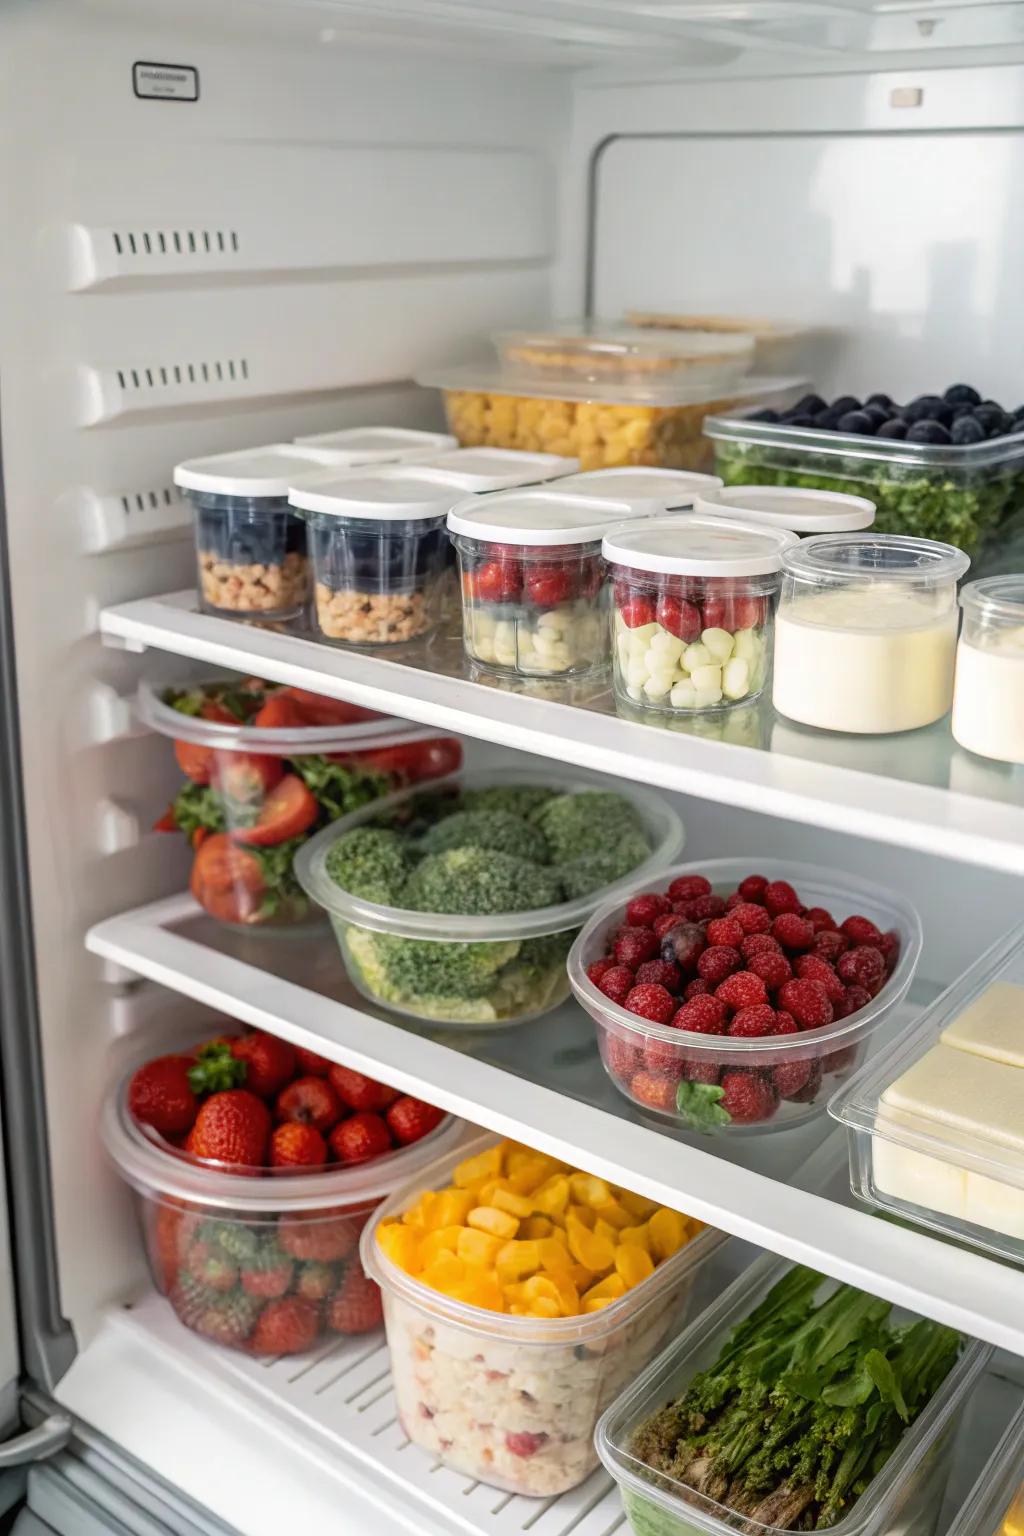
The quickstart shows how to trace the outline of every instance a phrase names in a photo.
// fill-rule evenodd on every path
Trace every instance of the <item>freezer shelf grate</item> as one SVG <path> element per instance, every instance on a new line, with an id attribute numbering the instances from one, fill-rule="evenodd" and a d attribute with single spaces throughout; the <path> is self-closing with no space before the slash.
<path id="1" fill-rule="evenodd" d="M 416 1503 L 445 1528 L 464 1536 L 612 1536 L 626 1523 L 618 1490 L 603 1470 L 596 1471 L 579 1487 L 555 1498 L 535 1499 L 508 1494 L 452 1471 L 410 1442 L 399 1423 L 383 1333 L 332 1342 L 312 1356 L 256 1360 L 212 1346 L 182 1327 L 164 1299 L 152 1292 L 116 1314 L 116 1323 L 157 1355 L 235 1402 L 235 1412 L 269 1414 L 301 1442 L 317 1446 L 359 1481 L 388 1479 L 398 1496 Z"/>

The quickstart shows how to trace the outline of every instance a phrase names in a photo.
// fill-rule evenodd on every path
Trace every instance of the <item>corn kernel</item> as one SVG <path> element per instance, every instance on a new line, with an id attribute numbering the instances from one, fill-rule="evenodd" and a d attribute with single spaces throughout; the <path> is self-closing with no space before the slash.
<path id="1" fill-rule="evenodd" d="M 493 1265 L 502 1246 L 502 1240 L 485 1232 L 468 1227 L 460 1230 L 456 1252 L 460 1258 L 468 1264 L 478 1265 L 482 1267 Z"/>
<path id="2" fill-rule="evenodd" d="M 552 1221 L 546 1217 L 534 1215 L 525 1218 L 520 1225 L 520 1234 L 523 1238 L 532 1239 L 541 1239 L 549 1237 L 556 1229 Z"/>
<path id="3" fill-rule="evenodd" d="M 565 1272 L 556 1272 L 551 1277 L 557 1293 L 560 1306 L 563 1315 L 568 1316 L 578 1315 L 580 1308 L 580 1300 L 579 1293 L 575 1285 Z"/>
<path id="4" fill-rule="evenodd" d="M 465 1281 L 467 1271 L 464 1262 L 451 1253 L 442 1252 L 421 1275 L 423 1283 L 434 1289 L 447 1293 Z"/>
<path id="5" fill-rule="evenodd" d="M 468 1214 L 476 1202 L 469 1191 L 450 1189 L 439 1192 L 430 1213 L 430 1224 L 433 1230 L 465 1225 Z"/>
<path id="6" fill-rule="evenodd" d="M 522 1283 L 522 1293 L 525 1299 L 532 1303 L 538 1299 L 545 1298 L 558 1302 L 560 1297 L 557 1288 L 549 1277 L 542 1275 L 536 1275 Z"/>
<path id="7" fill-rule="evenodd" d="M 519 1224 L 518 1220 L 509 1214 L 491 1207 L 478 1205 L 471 1209 L 466 1219 L 467 1225 L 481 1231 L 506 1240 L 513 1238 L 517 1235 Z"/>
<path id="8" fill-rule="evenodd" d="M 584 1298 L 581 1303 L 583 1312 L 589 1314 L 596 1312 L 611 1304 L 614 1298 L 608 1297 L 593 1297 L 591 1298 Z"/>
<path id="9" fill-rule="evenodd" d="M 420 1264 L 424 1267 L 432 1263 L 442 1252 L 457 1253 L 460 1236 L 468 1228 L 453 1225 L 435 1230 L 424 1235 L 420 1247 Z"/>
<path id="10" fill-rule="evenodd" d="M 505 1282 L 516 1281 L 537 1271 L 541 1266 L 540 1243 L 531 1241 L 518 1241 L 512 1240 L 504 1243 L 497 1252 L 495 1263 L 499 1279 Z"/>
<path id="11" fill-rule="evenodd" d="M 502 1171 L 503 1149 L 502 1143 L 483 1151 L 473 1157 L 464 1160 L 454 1169 L 453 1182 L 461 1189 L 468 1189 L 475 1183 L 484 1181 L 489 1178 L 500 1176 Z"/>
<path id="12" fill-rule="evenodd" d="M 416 1228 L 425 1229 L 429 1228 L 431 1214 L 440 1197 L 432 1191 L 426 1191 L 404 1212 L 401 1219 L 403 1224 Z"/>
<path id="13" fill-rule="evenodd" d="M 574 1263 L 568 1271 L 568 1276 L 580 1294 L 586 1292 L 594 1283 L 597 1277 L 594 1273 L 585 1266 L 579 1263 Z"/>
<path id="14" fill-rule="evenodd" d="M 528 1304 L 527 1315 L 540 1318 L 554 1319 L 561 1315 L 561 1307 L 558 1300 L 540 1297 Z"/>

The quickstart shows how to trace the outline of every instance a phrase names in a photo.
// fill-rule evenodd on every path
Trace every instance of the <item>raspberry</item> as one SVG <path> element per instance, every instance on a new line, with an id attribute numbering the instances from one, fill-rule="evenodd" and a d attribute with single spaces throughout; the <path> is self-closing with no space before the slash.
<path id="1" fill-rule="evenodd" d="M 720 1064 L 714 1060 L 702 1058 L 686 1058 L 682 1063 L 682 1078 L 687 1081 L 700 1084 L 717 1085 L 721 1070 Z"/>
<path id="2" fill-rule="evenodd" d="M 785 912 L 776 917 L 772 924 L 771 933 L 783 947 L 791 951 L 805 951 L 810 949 L 814 941 L 814 930 L 803 918 L 793 912 Z"/>
<path id="3" fill-rule="evenodd" d="M 645 962 L 637 969 L 635 980 L 638 985 L 657 984 L 674 993 L 678 993 L 682 985 L 682 974 L 677 964 L 659 959 Z"/>
<path id="4" fill-rule="evenodd" d="M 794 979 L 785 983 L 779 991 L 777 1000 L 780 1006 L 791 1014 L 801 1029 L 817 1028 L 831 1023 L 834 1016 L 833 1006 L 821 982 L 809 979 Z"/>
<path id="5" fill-rule="evenodd" d="M 837 927 L 832 916 L 826 909 L 821 907 L 806 908 L 802 915 L 806 921 L 810 923 L 816 933 L 822 930 L 833 930 Z"/>
<path id="6" fill-rule="evenodd" d="M 614 1002 L 621 1005 L 634 984 L 634 977 L 632 972 L 627 966 L 619 965 L 613 965 L 612 969 L 608 970 L 597 984 L 600 991 Z"/>
<path id="7" fill-rule="evenodd" d="M 773 1069 L 772 1078 L 775 1087 L 781 1098 L 791 1102 L 807 1103 L 813 1100 L 820 1088 L 822 1079 L 822 1068 L 819 1060 L 812 1058 L 802 1058 L 779 1064 Z"/>
<path id="8" fill-rule="evenodd" d="M 715 987 L 732 973 L 738 970 L 741 964 L 741 957 L 737 950 L 729 946 L 712 946 L 703 951 L 698 960 L 697 967 L 699 976 Z"/>
<path id="9" fill-rule="evenodd" d="M 715 995 L 730 1008 L 737 1010 L 767 1003 L 767 992 L 763 979 L 749 971 L 737 971 L 725 979 L 716 989 Z"/>
<path id="10" fill-rule="evenodd" d="M 730 916 L 723 916 L 711 920 L 708 924 L 706 934 L 708 944 L 713 946 L 727 945 L 738 949 L 744 938 L 744 931 L 738 922 Z"/>
<path id="11" fill-rule="evenodd" d="M 599 984 L 604 975 L 610 970 L 615 968 L 615 960 L 609 956 L 592 963 L 587 969 L 586 973 L 588 978 L 595 986 Z"/>
<path id="12" fill-rule="evenodd" d="M 783 1009 L 777 1009 L 775 1015 L 776 1021 L 774 1033 L 778 1035 L 800 1033 L 799 1027 L 791 1014 Z"/>
<path id="13" fill-rule="evenodd" d="M 635 970 L 638 965 L 657 956 L 660 947 L 657 937 L 651 928 L 628 925 L 619 930 L 614 946 L 614 953 L 616 961 Z"/>
<path id="14" fill-rule="evenodd" d="M 828 1055 L 822 1060 L 822 1069 L 825 1074 L 831 1075 L 844 1074 L 852 1070 L 858 1065 L 860 1054 L 860 1047 L 856 1045 L 851 1045 Z"/>
<path id="15" fill-rule="evenodd" d="M 713 893 L 694 899 L 688 903 L 686 915 L 691 921 L 701 922 L 717 918 L 725 913 L 725 902 L 723 898 Z"/>
<path id="16" fill-rule="evenodd" d="M 873 996 L 880 988 L 885 976 L 885 963 L 881 952 L 878 948 L 868 945 L 860 945 L 840 956 L 836 967 L 839 978 L 848 985 L 856 984 L 868 991 Z"/>
<path id="17" fill-rule="evenodd" d="M 629 925 L 642 926 L 653 926 L 655 919 L 670 912 L 671 904 L 666 896 L 653 893 L 644 893 L 633 898 L 626 907 L 626 920 Z"/>
<path id="18" fill-rule="evenodd" d="M 657 1024 L 666 1024 L 676 1009 L 676 1002 L 664 986 L 653 984 L 647 984 L 633 987 L 627 995 L 623 1006 L 629 1011 Z"/>
<path id="19" fill-rule="evenodd" d="M 738 906 L 747 904 L 744 897 L 737 891 L 731 894 L 726 898 L 725 905 L 726 913 L 731 913 Z"/>
<path id="20" fill-rule="evenodd" d="M 771 925 L 771 917 L 764 907 L 750 903 L 740 903 L 731 909 L 732 916 L 747 935 L 767 932 Z"/>
<path id="21" fill-rule="evenodd" d="M 605 1065 L 613 1077 L 628 1085 L 631 1078 L 640 1065 L 641 1054 L 637 1047 L 625 1039 L 606 1031 L 604 1037 L 605 1052 L 604 1053 Z"/>
<path id="22" fill-rule="evenodd" d="M 882 954 L 887 974 L 891 974 L 899 958 L 901 947 L 901 940 L 896 930 L 890 930 L 882 935 L 877 946 Z"/>
<path id="23" fill-rule="evenodd" d="M 642 1055 L 642 1069 L 650 1073 L 665 1077 L 673 1082 L 678 1082 L 682 1074 L 682 1059 L 678 1045 L 651 1037 L 645 1043 Z"/>
<path id="24" fill-rule="evenodd" d="M 661 944 L 661 959 L 676 963 L 684 974 L 692 976 L 698 966 L 698 961 L 706 946 L 704 932 L 698 925 L 684 921 L 674 928 Z"/>
<path id="25" fill-rule="evenodd" d="M 768 885 L 766 877 L 754 874 L 747 877 L 740 882 L 737 893 L 744 902 L 757 903 L 762 903 L 765 890 Z"/>
<path id="26" fill-rule="evenodd" d="M 734 1123 L 754 1123 L 769 1119 L 775 1114 L 777 1107 L 777 1096 L 773 1083 L 759 1074 L 734 1069 L 724 1072 L 721 1084 L 723 1091 L 720 1107 L 728 1112 Z"/>
<path id="27" fill-rule="evenodd" d="M 794 971 L 798 978 L 819 981 L 824 988 L 831 1002 L 835 1004 L 841 1000 L 845 993 L 845 987 L 833 968 L 818 955 L 804 954 L 797 957 L 794 962 Z"/>
<path id="28" fill-rule="evenodd" d="M 777 940 L 768 933 L 746 935 L 740 946 L 742 957 L 749 961 L 754 954 L 764 952 L 782 953 L 781 947 Z"/>
<path id="29" fill-rule="evenodd" d="M 813 946 L 813 952 L 829 963 L 834 964 L 838 957 L 850 947 L 850 941 L 845 935 L 837 930 L 821 930 L 816 933 Z"/>
<path id="30" fill-rule="evenodd" d="M 683 997 L 687 1002 L 699 996 L 710 994 L 711 990 L 709 983 L 701 977 L 697 977 L 686 985 L 683 992 Z"/>
<path id="31" fill-rule="evenodd" d="M 676 1084 L 671 1079 L 644 1071 L 635 1074 L 629 1086 L 630 1094 L 642 1104 L 661 1111 L 674 1111 L 676 1103 Z"/>
<path id="32" fill-rule="evenodd" d="M 870 945 L 877 946 L 882 936 L 880 930 L 872 921 L 861 915 L 852 915 L 839 925 L 841 930 L 849 938 L 854 945 Z"/>
<path id="33" fill-rule="evenodd" d="M 663 940 L 670 931 L 681 924 L 683 920 L 680 915 L 674 912 L 669 913 L 655 918 L 652 927 L 659 940 Z"/>
<path id="34" fill-rule="evenodd" d="M 749 1038 L 755 1038 L 775 1033 L 776 1018 L 774 1009 L 767 1003 L 739 1009 L 732 1017 L 728 1031 L 730 1036 Z"/>
<path id="35" fill-rule="evenodd" d="M 716 1034 L 725 1033 L 726 1011 L 725 1004 L 716 996 L 702 995 L 695 997 L 681 1006 L 676 1012 L 671 1021 L 671 1027 L 701 1033 Z"/>
<path id="36" fill-rule="evenodd" d="M 793 974 L 792 968 L 785 956 L 773 950 L 754 953 L 747 963 L 747 967 L 751 973 L 761 978 L 770 992 L 778 990 Z"/>
<path id="37" fill-rule="evenodd" d="M 668 889 L 668 896 L 673 903 L 690 901 L 698 897 L 710 894 L 712 890 L 710 881 L 700 875 L 686 875 L 679 877 L 672 882 Z"/>
<path id="38" fill-rule="evenodd" d="M 762 900 L 770 915 L 776 917 L 782 914 L 801 914 L 803 907 L 795 890 L 788 882 L 779 880 L 768 883 L 764 890 Z"/>
<path id="39" fill-rule="evenodd" d="M 855 984 L 846 988 L 844 999 L 836 1008 L 836 1018 L 847 1018 L 859 1011 L 871 1001 L 871 994 L 862 986 Z"/>

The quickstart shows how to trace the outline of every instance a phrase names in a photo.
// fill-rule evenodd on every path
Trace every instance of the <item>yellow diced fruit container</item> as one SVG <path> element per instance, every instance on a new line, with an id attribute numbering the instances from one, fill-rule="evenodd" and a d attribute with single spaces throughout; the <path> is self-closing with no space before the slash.
<path id="1" fill-rule="evenodd" d="M 592 1432 L 601 1413 L 692 1314 L 695 1275 L 725 1235 L 530 1148 L 485 1137 L 437 1160 L 383 1206 L 362 1236 L 362 1262 L 382 1289 L 395 1395 L 401 1422 L 409 1439 L 461 1473 L 508 1491 L 533 1496 L 554 1496 L 580 1483 L 597 1464 Z"/>

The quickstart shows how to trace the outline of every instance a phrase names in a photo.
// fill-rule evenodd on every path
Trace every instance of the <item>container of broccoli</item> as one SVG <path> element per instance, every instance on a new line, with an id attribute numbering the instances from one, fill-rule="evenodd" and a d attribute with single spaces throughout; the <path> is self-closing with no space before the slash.
<path id="1" fill-rule="evenodd" d="M 417 1019 L 478 1028 L 522 1023 L 548 1012 L 570 995 L 565 960 L 575 935 L 597 906 L 641 875 L 654 877 L 674 860 L 685 839 L 680 818 L 658 794 L 596 775 L 548 770 L 544 776 L 518 771 L 462 772 L 437 781 L 428 791 L 405 790 L 345 817 L 308 842 L 295 863 L 303 889 L 328 911 L 351 980 L 363 995 L 393 1011 Z"/>

